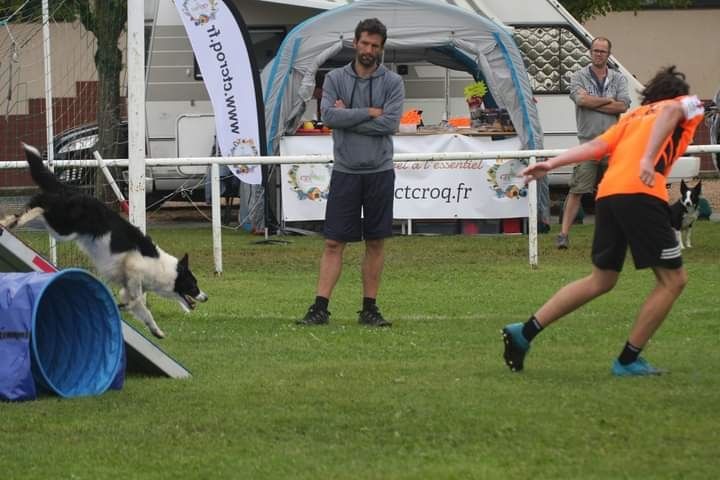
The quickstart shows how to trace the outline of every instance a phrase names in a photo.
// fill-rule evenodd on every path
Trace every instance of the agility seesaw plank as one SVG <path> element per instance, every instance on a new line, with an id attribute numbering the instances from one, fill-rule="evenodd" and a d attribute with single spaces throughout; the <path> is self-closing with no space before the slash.
<path id="1" fill-rule="evenodd" d="M 192 375 L 188 370 L 166 353 L 158 346 L 149 340 L 133 327 L 122 320 L 122 331 L 126 348 L 127 366 L 127 371 L 155 375 L 161 375 L 173 378 L 187 378 Z M 59 269 L 9 231 L 0 226 L 0 272 L 28 272 L 32 271 L 47 272 L 53 272 Z"/>

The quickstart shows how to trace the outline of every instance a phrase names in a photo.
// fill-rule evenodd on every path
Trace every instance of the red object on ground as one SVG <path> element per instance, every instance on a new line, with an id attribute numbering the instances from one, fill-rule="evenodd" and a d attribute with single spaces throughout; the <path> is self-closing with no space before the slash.
<path id="1" fill-rule="evenodd" d="M 502 232 L 505 234 L 519 234 L 523 233 L 523 224 L 521 218 L 508 218 L 502 220 Z"/>

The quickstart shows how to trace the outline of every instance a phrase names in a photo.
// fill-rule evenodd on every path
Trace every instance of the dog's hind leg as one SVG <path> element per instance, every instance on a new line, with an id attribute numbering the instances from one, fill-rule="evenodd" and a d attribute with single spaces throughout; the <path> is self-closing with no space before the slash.
<path id="1" fill-rule="evenodd" d="M 20 216 L 15 223 L 14 227 L 21 227 L 40 216 L 46 211 L 40 207 L 35 207 L 29 210 L 28 210 L 21 215 Z"/>
<path id="2" fill-rule="evenodd" d="M 127 308 L 128 304 L 128 298 L 127 291 L 123 286 L 119 291 L 117 297 L 117 301 L 118 301 L 117 305 L 119 309 L 123 310 Z"/>
<path id="3" fill-rule="evenodd" d="M 153 316 L 145 304 L 145 298 L 140 283 L 136 280 L 132 280 L 128 282 L 126 292 L 127 302 L 126 307 L 136 318 L 144 323 L 155 337 L 160 338 L 164 338 L 165 334 L 159 327 L 154 320 Z"/>
<path id="4" fill-rule="evenodd" d="M 676 236 L 677 241 L 681 249 L 684 249 L 685 247 L 683 243 L 682 236 L 682 230 L 675 230 Z"/>
<path id="5" fill-rule="evenodd" d="M 5 228 L 8 229 L 12 229 L 17 224 L 19 216 L 12 214 L 8 215 L 1 220 L 0 221 L 0 225 Z"/>

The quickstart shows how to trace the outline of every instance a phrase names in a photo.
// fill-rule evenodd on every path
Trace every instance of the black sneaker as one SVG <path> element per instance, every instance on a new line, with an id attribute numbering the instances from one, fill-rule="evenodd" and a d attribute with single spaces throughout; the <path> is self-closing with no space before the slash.
<path id="1" fill-rule="evenodd" d="M 313 303 L 310 307 L 305 315 L 302 320 L 298 320 L 295 324 L 308 326 L 317 325 L 323 325 L 328 324 L 329 321 L 330 311 L 318 309 Z"/>
<path id="2" fill-rule="evenodd" d="M 377 327 L 390 327 L 392 323 L 384 319 L 378 308 L 374 306 L 374 308 L 367 310 L 362 310 L 358 312 L 359 316 L 358 321 L 361 325 Z"/>

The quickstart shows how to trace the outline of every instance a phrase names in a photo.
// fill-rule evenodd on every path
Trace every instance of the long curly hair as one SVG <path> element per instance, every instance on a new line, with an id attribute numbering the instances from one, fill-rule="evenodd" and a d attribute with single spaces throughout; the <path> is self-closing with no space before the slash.
<path id="1" fill-rule="evenodd" d="M 641 104 L 643 105 L 688 94 L 690 88 L 686 80 L 685 74 L 676 70 L 675 65 L 661 69 L 647 84 L 641 93 L 642 99 Z"/>

